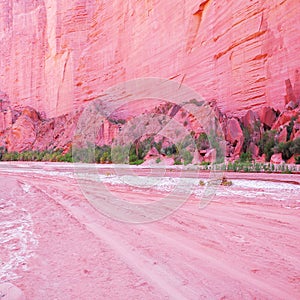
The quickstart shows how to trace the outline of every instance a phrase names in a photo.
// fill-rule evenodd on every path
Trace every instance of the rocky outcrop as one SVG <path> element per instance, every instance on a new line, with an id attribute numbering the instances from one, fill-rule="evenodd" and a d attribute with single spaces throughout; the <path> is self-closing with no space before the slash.
<path id="1" fill-rule="evenodd" d="M 280 115 L 276 121 L 277 122 L 274 122 L 272 126 L 272 130 L 277 130 L 283 125 L 288 124 L 291 120 L 292 118 L 296 118 L 297 120 L 300 110 L 298 109 L 291 111 L 283 111 Z"/>
<path id="2" fill-rule="evenodd" d="M 291 164 L 295 164 L 295 157 L 294 154 L 291 158 L 286 161 L 286 163 Z"/>
<path id="3" fill-rule="evenodd" d="M 156 158 L 160 157 L 160 153 L 158 151 L 155 147 L 152 147 L 146 155 L 145 158 L 146 160 L 152 158 Z"/>
<path id="4" fill-rule="evenodd" d="M 275 153 L 277 154 L 273 154 L 271 158 L 270 162 L 274 164 L 283 164 L 284 162 L 283 158 L 282 157 L 282 153 Z"/>
<path id="5" fill-rule="evenodd" d="M 109 2 L 93 0 L 71 0 L 67 1 L 49 0 L 22 0 L 16 1 L 0 0 L 1 17 L 0 24 L 0 90 L 7 94 L 14 105 L 31 106 L 49 118 L 71 113 L 99 96 L 103 91 L 117 83 L 134 78 L 145 77 L 161 77 L 178 81 L 193 88 L 208 101 L 216 101 L 221 111 L 231 116 L 242 116 L 249 108 L 257 112 L 264 106 L 270 106 L 282 110 L 289 101 L 299 102 L 300 96 L 299 70 L 300 66 L 300 8 L 298 0 L 251 1 L 237 0 L 222 1 L 216 0 L 202 0 L 128 1 L 114 0 Z"/>
<path id="6" fill-rule="evenodd" d="M 34 109 L 30 107 L 26 107 L 20 110 L 16 108 L 9 107 L 8 111 L 14 116 L 9 123 L 6 123 L 2 132 L 0 132 L 0 137 L 2 142 L 0 146 L 4 147 L 9 152 L 20 152 L 28 150 L 38 150 L 40 151 L 54 149 L 65 149 L 68 144 L 72 142 L 77 120 L 78 120 L 78 115 L 65 115 L 55 118 L 47 119 L 43 119 L 39 113 Z"/>
<path id="7" fill-rule="evenodd" d="M 232 118 L 227 121 L 226 132 L 226 142 L 227 140 L 230 144 L 230 145 L 234 147 L 234 150 L 232 154 L 233 157 L 238 157 L 242 151 L 242 149 L 244 141 L 244 137 L 243 132 L 239 123 L 237 119 L 236 118 Z"/>
<path id="8" fill-rule="evenodd" d="M 121 128 L 121 124 L 114 124 L 108 121 L 109 120 L 104 120 L 100 127 L 97 138 L 96 144 L 99 145 L 108 145 L 112 144 L 112 142 L 117 135 Z"/>
<path id="9" fill-rule="evenodd" d="M 258 125 L 258 121 L 259 119 L 258 114 L 252 111 L 253 110 L 248 110 L 246 114 L 246 115 L 243 116 L 241 120 L 244 127 L 247 128 L 250 133 L 252 133 L 254 132 L 256 128 L 254 128 Z"/>
<path id="10" fill-rule="evenodd" d="M 0 132 L 3 132 L 4 130 L 12 125 L 12 113 L 10 109 L 9 110 L 3 111 L 0 112 Z"/>
<path id="11" fill-rule="evenodd" d="M 4 115 L 10 113 L 10 121 L 0 133 L 1 151 L 5 149 L 10 152 L 21 152 L 27 150 L 55 150 L 62 149 L 63 153 L 67 153 L 75 143 L 76 147 L 86 147 L 89 141 L 99 146 L 108 145 L 116 145 L 125 146 L 142 143 L 148 139 L 151 150 L 145 155 L 145 159 L 156 161 L 157 157 L 163 160 L 166 155 L 173 159 L 178 156 L 182 159 L 181 155 L 186 151 L 190 152 L 192 164 L 198 164 L 205 162 L 212 162 L 216 160 L 218 150 L 212 135 L 209 140 L 204 134 L 203 129 L 193 115 L 175 104 L 167 103 L 161 103 L 149 111 L 135 117 L 131 115 L 126 119 L 115 119 L 110 116 L 100 122 L 95 118 L 89 118 L 86 125 L 94 132 L 83 144 L 77 144 L 75 132 L 81 125 L 79 121 L 82 113 L 62 115 L 56 118 L 44 118 L 42 114 L 30 107 L 18 108 L 9 105 L 4 111 L 0 112 Z M 272 146 L 274 151 L 279 151 L 285 147 L 292 147 L 291 142 L 300 137 L 300 108 L 281 112 L 277 118 L 277 113 L 270 107 L 261 109 L 260 120 L 256 113 L 249 111 L 241 118 L 230 118 L 225 114 L 219 114 L 219 128 L 223 128 L 226 142 L 226 161 L 233 161 L 239 159 L 242 153 L 249 152 L 250 156 L 258 162 L 264 161 L 266 157 L 262 151 L 263 145 L 272 142 L 269 138 L 273 135 L 279 148 Z M 273 163 L 283 160 L 280 152 L 271 158 Z M 286 151 L 284 159 L 292 162 L 289 155 Z M 262 140 L 267 132 L 268 140 Z"/>
<path id="12" fill-rule="evenodd" d="M 285 126 L 277 136 L 278 143 L 279 142 L 286 142 L 287 140 L 287 136 L 288 132 L 287 134 L 287 129 Z"/>
<path id="13" fill-rule="evenodd" d="M 271 128 L 275 121 L 277 117 L 276 111 L 273 108 L 269 107 L 263 107 L 260 111 L 260 120 L 263 124 L 269 128 Z"/>
<path id="14" fill-rule="evenodd" d="M 35 124 L 31 118 L 25 115 L 21 115 L 13 125 L 7 136 L 7 141 L 6 139 L 7 146 L 7 150 L 10 152 L 15 151 L 20 152 L 26 150 L 32 149 L 33 147 L 34 142 L 36 138 Z"/>
<path id="15" fill-rule="evenodd" d="M 259 147 L 254 142 L 250 142 L 249 146 L 249 150 L 253 159 L 255 159 L 255 160 L 259 158 Z"/>
<path id="16" fill-rule="evenodd" d="M 200 164 L 203 160 L 203 158 L 200 154 L 198 150 L 198 148 L 194 153 L 193 157 L 192 164 Z"/>

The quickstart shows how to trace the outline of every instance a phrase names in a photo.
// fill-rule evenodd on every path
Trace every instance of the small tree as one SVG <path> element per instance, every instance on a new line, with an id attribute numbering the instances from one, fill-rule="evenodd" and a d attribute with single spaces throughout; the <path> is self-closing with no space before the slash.
<path id="1" fill-rule="evenodd" d="M 298 138 L 294 140 L 291 146 L 291 150 L 290 148 L 292 154 L 297 155 L 299 154 L 300 156 L 300 138 Z"/>
<path id="2" fill-rule="evenodd" d="M 269 162 L 271 158 L 272 155 L 274 154 L 275 138 L 276 131 L 272 130 L 269 130 L 265 132 L 264 133 L 262 138 L 259 142 L 260 155 L 265 154 L 266 156 L 266 161 Z"/>

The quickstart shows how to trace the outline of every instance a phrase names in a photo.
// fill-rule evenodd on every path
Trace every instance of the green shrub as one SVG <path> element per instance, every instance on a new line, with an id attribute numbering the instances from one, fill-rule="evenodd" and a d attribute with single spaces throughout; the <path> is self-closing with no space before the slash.
<path id="1" fill-rule="evenodd" d="M 6 152 L 2 154 L 2 160 L 5 161 L 15 161 L 19 160 L 19 154 L 16 152 Z"/>
<path id="2" fill-rule="evenodd" d="M 219 164 L 224 162 L 224 150 L 225 150 L 222 144 L 222 138 L 218 136 L 212 131 L 211 132 L 208 138 L 209 138 L 211 148 L 215 149 L 216 151 L 216 163 Z"/>
<path id="3" fill-rule="evenodd" d="M 101 163 L 110 163 L 111 161 L 111 155 L 110 151 L 107 151 L 103 152 L 103 153 L 99 161 Z"/>
<path id="4" fill-rule="evenodd" d="M 290 141 L 288 142 L 282 142 L 277 145 L 274 147 L 274 151 L 277 153 L 282 153 L 282 158 L 285 160 L 289 159 L 292 155 L 291 148 L 293 144 L 294 143 Z"/>
<path id="5" fill-rule="evenodd" d="M 251 135 L 249 129 L 247 127 L 243 127 L 242 131 L 243 131 L 244 140 L 243 147 L 243 152 L 247 153 L 247 150 L 251 141 Z"/>
<path id="6" fill-rule="evenodd" d="M 249 151 L 241 153 L 239 160 L 239 162 L 243 163 L 246 162 L 251 162 L 252 160 L 252 156 L 250 152 Z"/>
<path id="7" fill-rule="evenodd" d="M 293 130 L 294 125 L 294 121 L 297 119 L 294 117 L 292 117 L 291 121 L 290 121 L 288 126 L 286 127 L 287 131 L 287 141 L 289 141 Z"/>
<path id="8" fill-rule="evenodd" d="M 227 166 L 227 171 L 233 171 L 233 163 L 231 162 L 229 162 Z"/>
<path id="9" fill-rule="evenodd" d="M 129 163 L 133 162 L 138 160 L 138 156 L 134 153 L 135 154 L 130 154 L 129 159 Z"/>
<path id="10" fill-rule="evenodd" d="M 190 164 L 192 162 L 193 158 L 192 154 L 188 151 L 186 150 L 184 150 L 182 154 L 182 157 L 184 161 L 184 165 Z"/>
<path id="11" fill-rule="evenodd" d="M 261 170 L 261 164 L 257 163 L 255 165 L 255 170 L 256 172 L 260 172 Z"/>
<path id="12" fill-rule="evenodd" d="M 138 147 L 138 158 L 143 160 L 152 147 L 154 139 L 154 138 L 155 137 L 151 136 L 146 139 L 142 140 L 144 141 L 139 142 Z"/>
<path id="13" fill-rule="evenodd" d="M 130 162 L 128 163 L 131 165 L 139 165 L 143 163 L 145 161 L 141 159 L 138 159 L 138 160 Z"/>
<path id="14" fill-rule="evenodd" d="M 291 174 L 292 173 L 288 166 L 283 167 L 285 166 L 283 166 L 282 171 L 283 174 Z"/>
<path id="15" fill-rule="evenodd" d="M 296 138 L 292 143 L 290 149 L 291 153 L 295 155 L 300 155 L 300 137 L 298 138 Z"/>
<path id="16" fill-rule="evenodd" d="M 180 156 L 176 156 L 174 159 L 174 165 L 182 165 L 181 158 Z"/>
<path id="17" fill-rule="evenodd" d="M 162 141 L 158 141 L 160 142 L 153 142 L 153 147 L 155 147 L 158 151 L 160 154 L 162 150 Z"/>
<path id="18" fill-rule="evenodd" d="M 121 164 L 126 163 L 124 164 L 129 163 L 128 158 L 128 146 L 126 147 L 125 145 L 124 147 L 120 146 L 116 146 L 112 148 L 111 154 L 113 163 L 117 163 Z"/>
<path id="19" fill-rule="evenodd" d="M 195 144 L 196 142 L 196 146 L 198 150 L 205 150 L 210 148 L 210 144 L 207 136 L 206 133 L 201 133 L 198 138 L 197 137 Z"/>
<path id="20" fill-rule="evenodd" d="M 300 138 L 298 138 L 293 141 L 283 142 L 282 142 L 277 145 L 274 146 L 273 151 L 277 153 L 282 153 L 282 158 L 285 160 L 287 160 L 293 156 L 291 155 L 296 155 L 300 154 Z"/>
<path id="21" fill-rule="evenodd" d="M 266 161 L 269 162 L 271 158 L 272 155 L 274 154 L 275 138 L 276 131 L 272 130 L 269 130 L 265 132 L 264 133 L 262 138 L 259 142 L 260 155 L 265 154 L 266 156 Z"/>
<path id="22" fill-rule="evenodd" d="M 177 149 L 175 144 L 174 144 L 171 146 L 167 147 L 163 149 L 161 149 L 161 153 L 167 155 L 167 156 L 171 156 L 178 153 Z"/>

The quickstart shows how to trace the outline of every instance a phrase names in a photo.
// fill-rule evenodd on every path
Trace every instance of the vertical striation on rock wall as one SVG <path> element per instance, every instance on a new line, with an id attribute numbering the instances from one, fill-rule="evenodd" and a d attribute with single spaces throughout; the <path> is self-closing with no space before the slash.
<path id="1" fill-rule="evenodd" d="M 172 78 L 190 86 L 199 92 L 208 101 L 216 101 L 222 112 L 240 116 L 248 109 L 258 110 L 263 106 L 270 106 L 280 110 L 285 106 L 286 90 L 286 82 L 290 82 L 295 97 L 295 101 L 299 101 L 300 93 L 299 83 L 300 57 L 300 6 L 297 0 L 252 1 L 236 0 L 221 1 L 213 0 L 159 0 L 126 1 L 72 0 L 68 1 L 46 0 L 0 0 L 0 90 L 6 93 L 13 104 L 23 106 L 29 105 L 51 117 L 65 114 L 81 107 L 87 101 L 93 100 L 107 88 L 119 82 L 133 78 L 153 76 L 157 77 Z"/>

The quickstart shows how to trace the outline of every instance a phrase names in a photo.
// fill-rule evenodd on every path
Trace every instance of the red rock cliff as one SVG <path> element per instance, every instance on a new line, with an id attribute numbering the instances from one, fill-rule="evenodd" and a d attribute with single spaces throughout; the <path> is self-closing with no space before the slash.
<path id="1" fill-rule="evenodd" d="M 84 103 L 97 97 L 102 91 L 118 82 L 139 77 L 156 76 L 175 79 L 194 88 L 208 100 L 216 100 L 221 111 L 234 115 L 241 115 L 249 108 L 256 110 L 263 106 L 270 106 L 281 109 L 285 106 L 285 99 L 300 99 L 300 76 L 297 72 L 300 68 L 300 9 L 299 0 L 224 0 L 153 0 L 129 1 L 73 0 L 66 1 L 48 0 L 0 0 L 0 91 L 7 94 L 13 104 L 29 105 L 40 111 L 44 111 L 48 117 L 56 116 L 72 111 Z"/>

